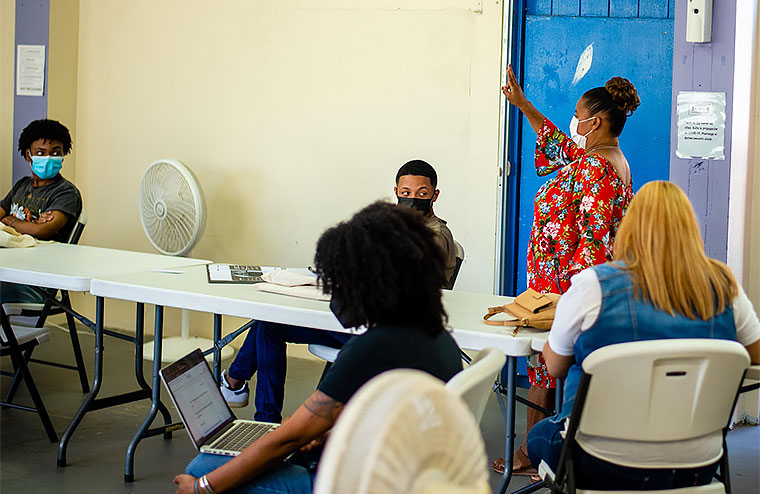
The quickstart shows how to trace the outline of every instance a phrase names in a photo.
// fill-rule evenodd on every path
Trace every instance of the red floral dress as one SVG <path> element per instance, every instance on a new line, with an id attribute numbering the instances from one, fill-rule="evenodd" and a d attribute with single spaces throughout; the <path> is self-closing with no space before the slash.
<path id="1" fill-rule="evenodd" d="M 633 196 L 633 190 L 620 179 L 611 163 L 598 154 L 588 154 L 546 118 L 537 136 L 535 163 L 538 175 L 543 176 L 559 170 L 556 176 L 543 184 L 536 194 L 534 202 L 534 216 L 527 257 L 528 287 L 540 292 L 564 293 L 570 287 L 570 278 L 585 268 L 611 260 L 614 237 L 618 226 Z M 527 368 L 531 386 L 553 388 L 555 383 L 545 366 L 543 355 L 539 355 L 539 366 Z"/>

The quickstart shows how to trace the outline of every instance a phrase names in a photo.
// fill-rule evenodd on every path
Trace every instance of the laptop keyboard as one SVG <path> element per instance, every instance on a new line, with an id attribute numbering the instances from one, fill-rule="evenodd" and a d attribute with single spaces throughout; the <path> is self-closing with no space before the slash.
<path id="1" fill-rule="evenodd" d="M 272 424 L 267 424 L 244 422 L 239 422 L 232 430 L 210 446 L 214 449 L 236 451 L 240 451 L 272 429 Z"/>

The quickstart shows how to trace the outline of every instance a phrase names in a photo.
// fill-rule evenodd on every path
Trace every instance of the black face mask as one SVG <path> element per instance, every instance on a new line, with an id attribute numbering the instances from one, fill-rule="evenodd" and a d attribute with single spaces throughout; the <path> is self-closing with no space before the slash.
<path id="1" fill-rule="evenodd" d="M 397 196 L 398 205 L 411 208 L 419 211 L 426 215 L 430 213 L 432 208 L 432 198 L 428 199 L 414 198 Z"/>
<path id="2" fill-rule="evenodd" d="M 339 302 L 333 297 L 330 301 L 329 306 L 330 309 L 337 319 L 342 326 L 347 329 L 357 327 L 362 324 L 359 322 L 352 321 L 344 309 L 343 305 Z"/>

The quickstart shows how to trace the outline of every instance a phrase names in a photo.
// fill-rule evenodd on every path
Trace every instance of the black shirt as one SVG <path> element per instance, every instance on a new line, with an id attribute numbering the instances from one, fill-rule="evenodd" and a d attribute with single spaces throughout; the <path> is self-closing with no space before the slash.
<path id="1" fill-rule="evenodd" d="M 363 334 L 352 338 L 344 345 L 336 360 L 318 386 L 319 390 L 335 400 L 346 403 L 359 388 L 373 377 L 385 371 L 398 368 L 406 368 L 422 370 L 446 382 L 462 369 L 460 350 L 448 331 L 444 331 L 435 336 L 410 326 L 383 324 L 375 326 Z"/>
<path id="2" fill-rule="evenodd" d="M 66 215 L 67 223 L 50 240 L 61 242 L 67 242 L 73 228 L 82 210 L 82 202 L 80 193 L 75 185 L 58 174 L 51 183 L 40 187 L 33 187 L 33 178 L 30 176 L 20 179 L 0 202 L 0 206 L 6 213 L 21 220 L 36 223 L 40 215 L 47 211 L 60 211 Z"/>

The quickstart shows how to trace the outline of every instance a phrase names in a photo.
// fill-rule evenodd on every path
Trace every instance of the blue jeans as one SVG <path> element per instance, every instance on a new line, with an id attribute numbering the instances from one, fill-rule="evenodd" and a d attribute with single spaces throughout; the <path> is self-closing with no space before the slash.
<path id="1" fill-rule="evenodd" d="M 597 458 L 587 453 L 577 443 L 572 451 L 575 469 L 576 483 L 579 488 L 597 490 L 649 490 L 670 489 L 709 484 L 718 467 L 718 463 L 702 467 L 681 469 L 643 469 L 620 466 Z M 564 421 L 550 417 L 539 422 L 529 431 L 527 442 L 527 449 L 532 465 L 537 468 L 542 459 L 556 472 L 564 440 L 560 434 L 564 427 Z"/>
<path id="2" fill-rule="evenodd" d="M 0 282 L 0 303 L 36 303 L 43 304 L 45 301 L 44 297 L 27 285 L 5 282 Z"/>
<path id="3" fill-rule="evenodd" d="M 287 365 L 286 343 L 302 343 L 317 344 L 340 348 L 351 336 L 351 334 L 326 331 L 261 321 L 257 321 L 249 330 L 245 340 L 228 371 L 230 377 L 237 380 L 248 381 L 257 373 L 257 380 L 255 396 L 255 420 L 281 423 Z"/>
<path id="4" fill-rule="evenodd" d="M 292 463 L 288 460 L 257 477 L 252 481 L 227 492 L 239 494 L 265 493 L 269 494 L 284 493 L 312 493 L 314 474 L 303 466 Z M 201 453 L 193 459 L 184 472 L 197 478 L 209 473 L 232 459 L 234 457 Z"/>

